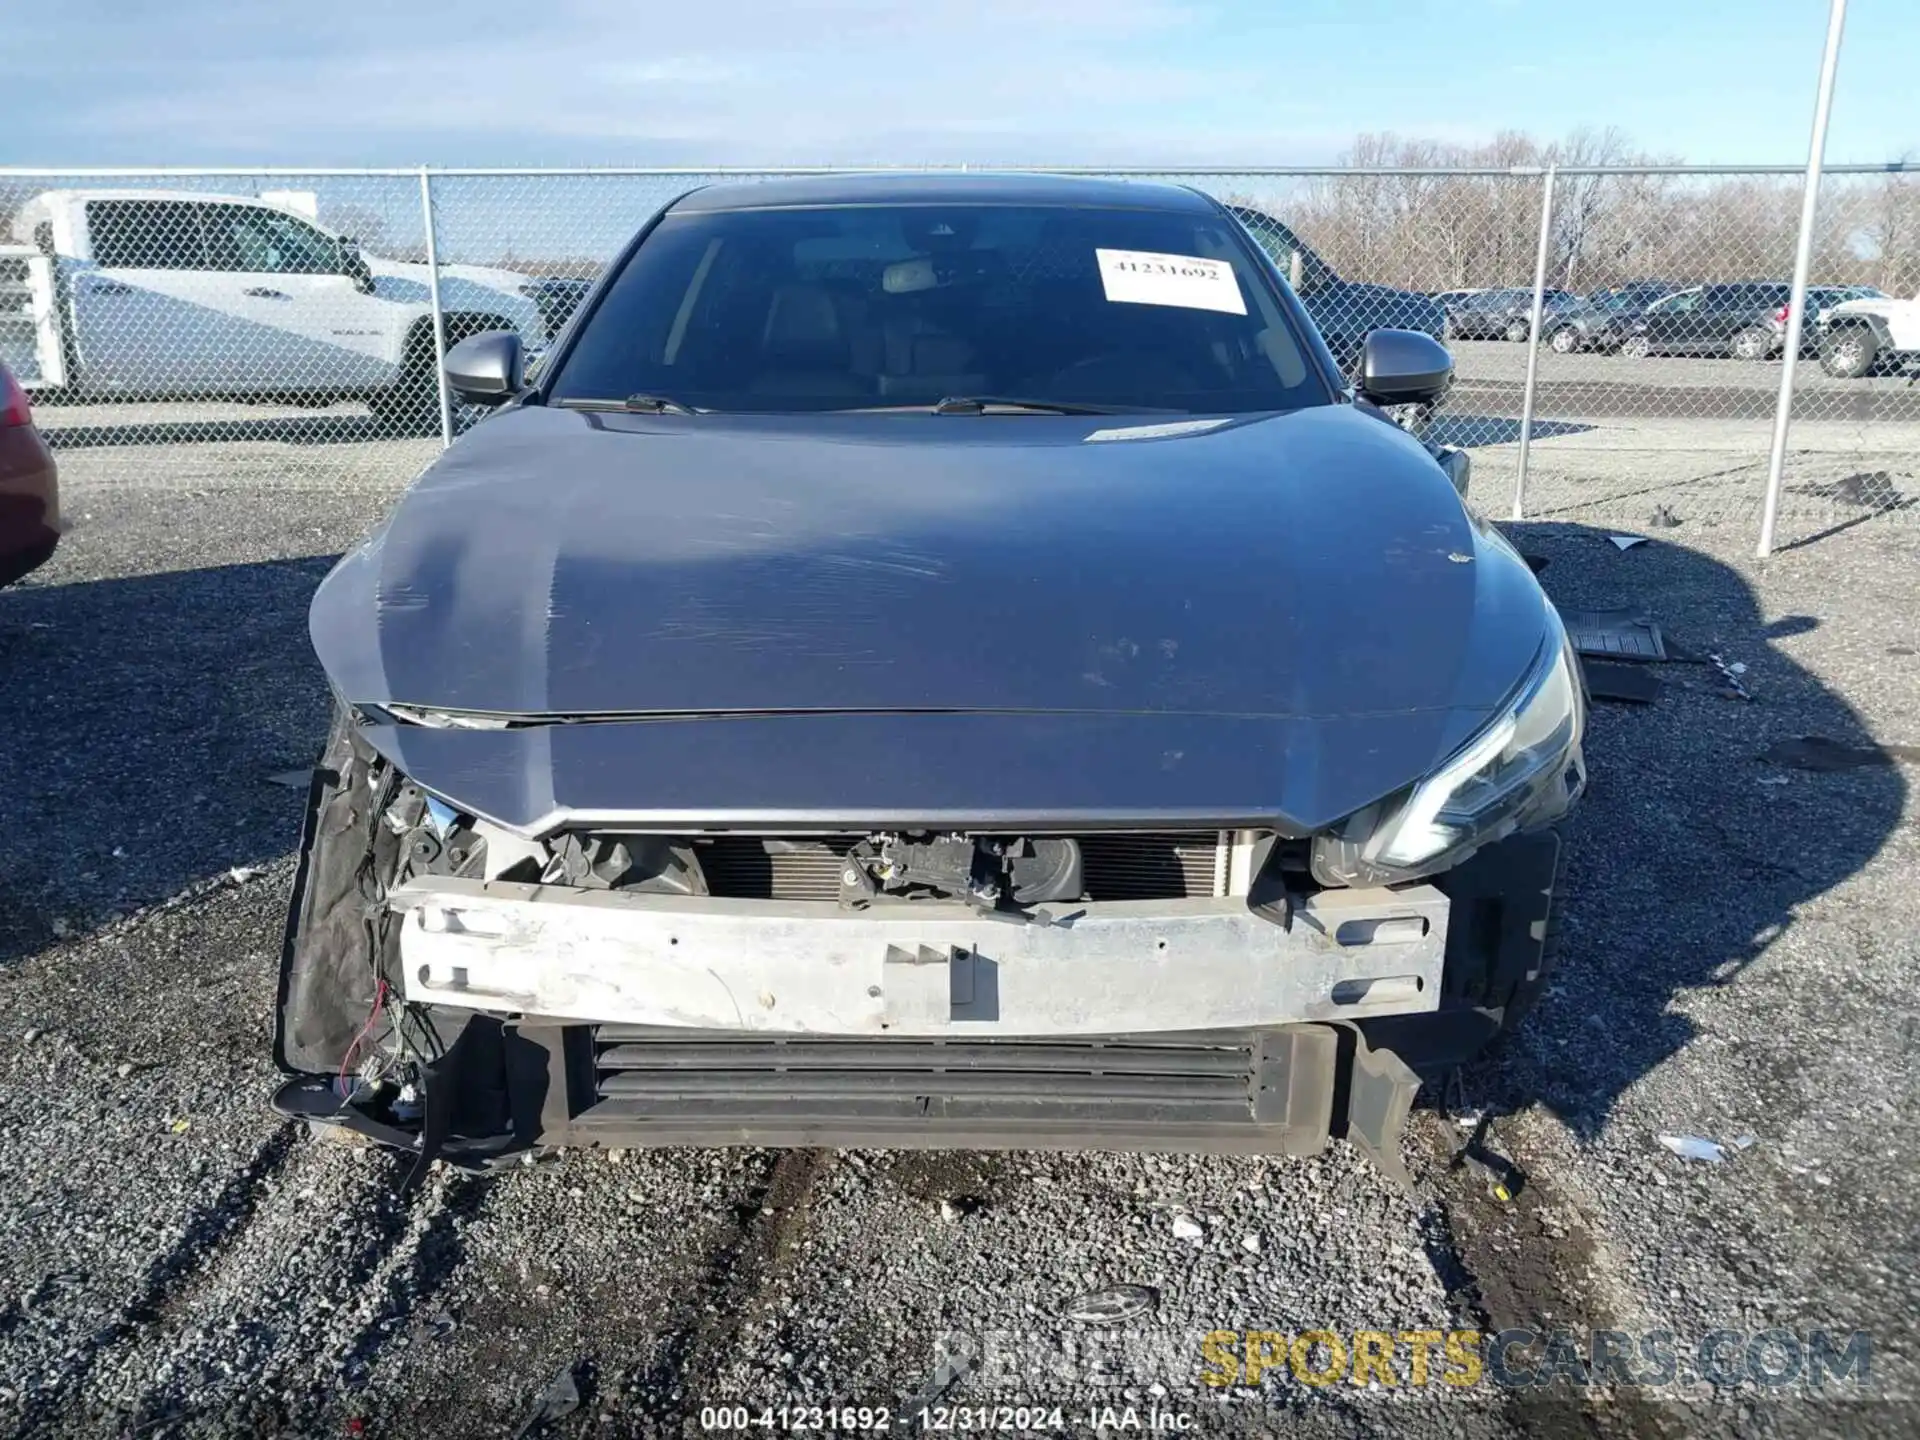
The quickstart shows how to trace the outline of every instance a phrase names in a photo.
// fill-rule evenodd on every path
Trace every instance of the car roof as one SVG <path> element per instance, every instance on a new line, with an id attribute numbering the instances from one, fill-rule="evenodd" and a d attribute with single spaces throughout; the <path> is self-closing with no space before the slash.
<path id="1" fill-rule="evenodd" d="M 680 214 L 738 210 L 872 204 L 974 204 L 1047 205 L 1160 210 L 1199 214 L 1216 213 L 1213 200 L 1190 188 L 1158 182 L 1040 174 L 964 172 L 877 172 L 794 177 L 718 184 L 696 190 L 674 202 L 669 213 Z"/>

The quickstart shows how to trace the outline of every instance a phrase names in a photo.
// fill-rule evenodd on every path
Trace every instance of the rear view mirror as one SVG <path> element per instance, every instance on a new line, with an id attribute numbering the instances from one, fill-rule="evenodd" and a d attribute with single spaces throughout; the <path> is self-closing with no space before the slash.
<path id="1" fill-rule="evenodd" d="M 470 336 L 457 343 L 446 353 L 445 372 L 450 386 L 463 403 L 495 407 L 508 400 L 522 388 L 524 358 L 519 334 L 509 331 L 491 331 Z"/>
<path id="2" fill-rule="evenodd" d="M 1452 385 L 1454 363 L 1448 350 L 1426 333 L 1406 330 L 1382 329 L 1368 333 L 1363 344 L 1357 388 L 1362 397 L 1378 405 L 1430 404 L 1439 400 Z"/>

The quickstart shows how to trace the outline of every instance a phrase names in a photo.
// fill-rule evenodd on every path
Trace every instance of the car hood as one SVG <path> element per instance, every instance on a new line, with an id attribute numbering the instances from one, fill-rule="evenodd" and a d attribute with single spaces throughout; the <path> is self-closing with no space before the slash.
<path id="1" fill-rule="evenodd" d="M 668 417 L 525 408 L 487 419 L 416 482 L 382 532 L 339 564 L 314 599 L 312 638 L 343 699 L 580 722 L 491 731 L 379 727 L 374 738 L 426 786 L 516 828 L 537 829 L 565 813 L 777 810 L 790 818 L 837 807 L 867 816 L 978 813 L 1284 816 L 1315 826 L 1401 786 L 1461 743 L 1511 691 L 1542 644 L 1546 600 L 1506 543 L 1473 521 L 1429 454 L 1402 431 L 1346 405 L 1227 420 L 997 416 Z"/>

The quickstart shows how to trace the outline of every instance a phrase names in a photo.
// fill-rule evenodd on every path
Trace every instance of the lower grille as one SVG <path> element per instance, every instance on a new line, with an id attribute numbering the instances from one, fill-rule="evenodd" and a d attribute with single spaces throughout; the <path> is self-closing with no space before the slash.
<path id="1" fill-rule="evenodd" d="M 1254 1037 L 1246 1032 L 1156 1037 L 1024 1040 L 948 1040 L 793 1037 L 766 1038 L 610 1025 L 597 1027 L 594 1039 L 596 1097 L 633 1118 L 658 1113 L 697 1113 L 714 1119 L 856 1113 L 873 1118 L 943 1117 L 980 1119 L 1072 1115 L 1244 1122 L 1249 1116 Z"/>
<path id="2" fill-rule="evenodd" d="M 1195 898 L 1214 895 L 1219 833 L 1212 831 L 1187 832 L 1103 833 L 1079 836 L 1088 900 L 1100 901 Z M 723 835 L 699 839 L 694 846 L 712 895 L 751 899 L 830 901 L 838 898 L 840 863 L 855 839 L 792 840 L 742 835 Z"/>

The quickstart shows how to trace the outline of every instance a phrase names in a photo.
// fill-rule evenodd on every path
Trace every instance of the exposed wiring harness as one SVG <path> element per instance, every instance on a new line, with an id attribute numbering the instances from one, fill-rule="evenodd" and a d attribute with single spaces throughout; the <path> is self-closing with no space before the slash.
<path id="1" fill-rule="evenodd" d="M 378 979 L 373 1003 L 367 1020 L 343 1055 L 338 1078 L 338 1090 L 343 1099 L 352 1099 L 359 1087 L 349 1082 L 349 1073 L 355 1056 L 376 1027 L 383 1011 L 388 989 L 385 979 Z"/>

